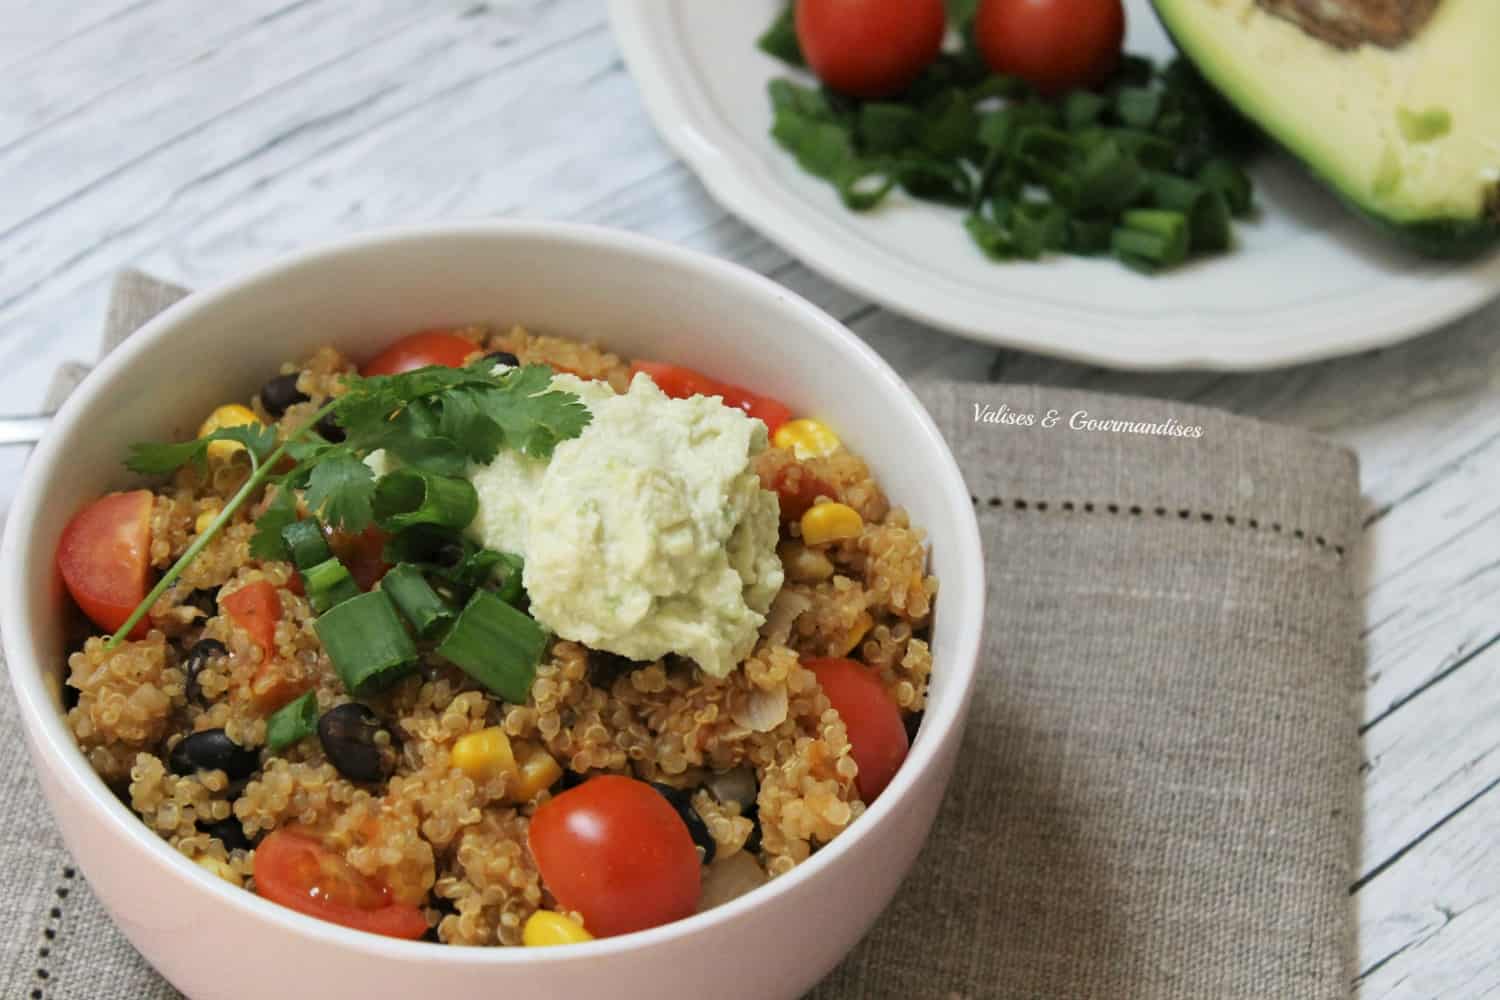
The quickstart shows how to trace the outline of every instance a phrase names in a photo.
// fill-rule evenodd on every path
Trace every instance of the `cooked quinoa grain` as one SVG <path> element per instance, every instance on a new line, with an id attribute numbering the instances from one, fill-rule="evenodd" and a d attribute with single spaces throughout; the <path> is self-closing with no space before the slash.
<path id="1" fill-rule="evenodd" d="M 461 945 L 520 945 L 526 919 L 543 908 L 583 921 L 562 907 L 542 879 L 527 838 L 537 808 L 589 776 L 614 773 L 658 783 L 700 818 L 718 864 L 742 854 L 769 877 L 785 874 L 859 819 L 865 809 L 848 729 L 805 660 L 844 656 L 864 663 L 905 717 L 922 711 L 932 667 L 929 632 L 938 582 L 927 573 L 923 533 L 886 497 L 864 461 L 841 446 L 830 455 L 800 461 L 790 450 L 770 447 L 753 461 L 762 483 L 783 497 L 779 556 L 786 578 L 749 655 L 722 680 L 675 656 L 639 663 L 560 639 L 549 639 L 525 703 L 504 703 L 423 643 L 419 670 L 378 692 L 352 699 L 318 638 L 315 613 L 291 564 L 252 557 L 255 520 L 275 498 L 274 486 L 242 508 L 150 609 L 148 633 L 107 650 L 105 636 L 89 638 L 67 660 L 67 683 L 78 692 L 67 722 L 94 769 L 148 825 L 182 854 L 232 884 L 255 890 L 256 847 L 274 830 L 313 839 L 392 900 L 421 910 L 432 940 Z M 242 453 L 180 470 L 153 491 L 149 563 L 159 571 L 179 559 L 250 475 L 249 455 Z M 280 707 L 311 691 L 318 716 L 356 699 L 382 722 L 381 746 L 395 764 L 385 781 L 354 781 L 339 772 L 314 732 L 274 752 L 266 747 L 268 718 Z M 513 328 L 498 332 L 476 327 L 455 331 L 481 352 L 501 351 L 625 391 L 632 373 L 627 360 L 588 344 Z M 307 422 L 356 366 L 327 346 L 282 369 L 273 397 L 277 419 L 258 396 L 249 405 L 281 437 Z M 220 770 L 173 773 L 173 748 L 208 729 L 259 755 L 254 774 L 236 781 Z M 801 539 L 797 509 L 822 499 L 846 504 L 864 520 L 859 536 L 814 546 Z M 264 647 L 224 609 L 239 590 L 267 585 L 280 611 Z M 485 746 L 503 746 L 517 764 L 484 770 L 465 757 L 480 732 Z M 710 788 L 744 787 L 722 801 Z M 739 783 L 710 781 L 732 771 Z"/>

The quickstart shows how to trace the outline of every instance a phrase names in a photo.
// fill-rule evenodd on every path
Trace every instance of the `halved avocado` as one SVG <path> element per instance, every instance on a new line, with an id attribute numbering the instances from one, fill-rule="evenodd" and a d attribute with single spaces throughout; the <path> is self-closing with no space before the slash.
<path id="1" fill-rule="evenodd" d="M 1471 255 L 1500 242 L 1500 0 L 1292 0 L 1151 0 L 1178 47 L 1228 101 L 1301 160 L 1347 202 L 1423 253 L 1448 257 Z"/>

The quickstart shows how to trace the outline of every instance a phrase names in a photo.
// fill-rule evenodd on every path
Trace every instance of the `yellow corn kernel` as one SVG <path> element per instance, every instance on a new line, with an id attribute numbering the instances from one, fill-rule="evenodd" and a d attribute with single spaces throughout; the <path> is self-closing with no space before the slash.
<path id="1" fill-rule="evenodd" d="M 873 619 L 868 612 L 861 612 L 845 636 L 840 648 L 836 651 L 836 655 L 841 657 L 849 655 L 857 647 L 873 625 Z"/>
<path id="2" fill-rule="evenodd" d="M 539 793 L 555 784 L 562 776 L 562 770 L 558 763 L 542 746 L 526 741 L 517 741 L 513 746 L 518 769 L 514 780 L 509 783 L 507 798 L 514 803 L 523 804 L 536 797 Z"/>
<path id="3" fill-rule="evenodd" d="M 240 404 L 228 404 L 217 407 L 200 426 L 197 436 L 201 438 L 220 429 L 249 424 L 261 424 L 260 420 L 252 410 Z M 207 452 L 210 460 L 220 462 L 226 461 L 243 448 L 242 444 L 232 441 L 216 441 L 208 445 Z"/>
<path id="4" fill-rule="evenodd" d="M 546 910 L 537 910 L 526 922 L 523 927 L 523 942 L 525 946 L 532 947 L 572 944 L 595 940 L 580 924 L 563 914 Z"/>
<path id="5" fill-rule="evenodd" d="M 515 774 L 516 762 L 509 738 L 501 727 L 490 727 L 479 731 L 467 734 L 456 741 L 451 752 L 451 763 L 476 782 L 483 782 L 502 774 Z"/>
<path id="6" fill-rule="evenodd" d="M 203 534 L 211 525 L 221 512 L 220 508 L 210 508 L 200 513 L 195 520 L 194 526 L 196 534 Z"/>
<path id="7" fill-rule="evenodd" d="M 841 540 L 856 538 L 861 534 L 864 525 L 861 517 L 853 508 L 841 503 L 829 502 L 813 505 L 803 515 L 800 522 L 803 541 L 807 545 L 819 545 Z"/>
<path id="8" fill-rule="evenodd" d="M 791 450 L 798 460 L 830 456 L 842 445 L 840 439 L 827 425 L 815 419 L 803 418 L 789 421 L 778 428 L 773 437 L 773 442 L 777 447 Z"/>

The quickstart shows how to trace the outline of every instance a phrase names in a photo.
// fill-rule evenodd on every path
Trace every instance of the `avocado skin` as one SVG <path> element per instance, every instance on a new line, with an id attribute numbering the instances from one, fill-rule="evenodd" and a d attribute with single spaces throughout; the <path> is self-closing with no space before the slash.
<path id="1" fill-rule="evenodd" d="M 1191 50 L 1180 42 L 1172 30 L 1169 16 L 1162 8 L 1164 0 L 1150 0 L 1153 12 L 1177 50 L 1197 69 L 1204 80 L 1222 99 L 1239 112 L 1243 120 L 1273 144 L 1285 151 L 1322 185 L 1338 197 L 1339 201 L 1377 230 L 1413 252 L 1436 259 L 1461 260 L 1475 257 L 1500 245 L 1500 218 L 1459 219 L 1450 217 L 1416 220 L 1399 220 L 1388 217 L 1348 195 L 1325 177 L 1293 148 L 1283 143 L 1246 109 L 1240 107 L 1234 96 L 1219 87 Z"/>

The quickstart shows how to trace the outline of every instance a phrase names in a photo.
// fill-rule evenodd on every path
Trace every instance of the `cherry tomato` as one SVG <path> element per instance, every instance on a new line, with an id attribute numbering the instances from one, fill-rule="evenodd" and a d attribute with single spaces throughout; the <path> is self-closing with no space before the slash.
<path id="1" fill-rule="evenodd" d="M 1093 86 L 1105 80 L 1119 65 L 1125 29 L 1125 16 L 1121 0 L 983 0 L 974 19 L 975 40 L 987 64 L 993 71 L 1025 79 L 1042 94 L 1054 95 L 1073 88 Z"/>
<path id="2" fill-rule="evenodd" d="M 418 939 L 427 931 L 427 922 L 420 907 L 395 901 L 385 886 L 359 872 L 337 854 L 322 846 L 316 839 L 286 827 L 269 833 L 257 846 L 254 857 L 255 892 L 280 905 L 317 918 L 359 930 L 397 938 Z"/>
<path id="3" fill-rule="evenodd" d="M 832 89 L 858 97 L 881 97 L 897 93 L 912 83 L 939 55 L 946 28 L 946 14 L 943 0 L 796 0 L 795 29 L 804 57 L 817 76 Z"/>
<path id="4" fill-rule="evenodd" d="M 76 604 L 98 627 L 110 633 L 117 631 L 149 592 L 150 524 L 154 496 L 147 490 L 106 494 L 75 514 L 63 530 L 57 552 L 57 565 L 66 587 Z M 129 633 L 131 639 L 143 638 L 149 627 L 144 617 Z"/>
<path id="5" fill-rule="evenodd" d="M 259 647 L 268 654 L 275 650 L 275 631 L 282 614 L 282 605 L 275 587 L 270 582 L 262 580 L 245 586 L 222 598 L 220 602 L 224 610 L 228 612 L 236 625 L 245 630 Z"/>
<path id="6" fill-rule="evenodd" d="M 398 374 L 427 366 L 461 367 L 467 358 L 478 351 L 478 347 L 471 341 L 445 330 L 428 330 L 409 335 L 396 341 L 362 367 L 361 374 L 369 376 Z"/>
<path id="7" fill-rule="evenodd" d="M 872 803 L 893 777 L 907 755 L 909 742 L 898 707 L 872 670 L 857 662 L 842 658 L 808 660 L 805 664 L 817 677 L 820 685 L 846 726 L 853 758 L 860 768 L 856 780 L 861 796 L 867 804 Z"/>
<path id="8" fill-rule="evenodd" d="M 689 368 L 666 363 L 636 361 L 631 366 L 632 375 L 644 371 L 668 397 L 682 399 L 689 398 L 695 395 L 720 396 L 726 406 L 740 409 L 753 418 L 762 420 L 771 434 L 793 417 L 790 409 L 774 398 L 758 394 L 739 386 L 719 381 Z"/>
<path id="9" fill-rule="evenodd" d="M 330 532 L 328 540 L 331 550 L 344 564 L 359 587 L 365 591 L 370 591 L 391 567 L 384 559 L 383 551 L 389 536 L 379 528 L 371 526 L 356 535 L 340 531 Z"/>
<path id="10" fill-rule="evenodd" d="M 695 912 L 700 893 L 701 865 L 686 823 L 661 794 L 642 781 L 616 775 L 601 775 L 552 798 L 536 810 L 529 828 L 529 845 L 542 878 L 563 908 L 581 913 L 588 932 L 599 937 L 635 932 L 683 918 Z"/>

